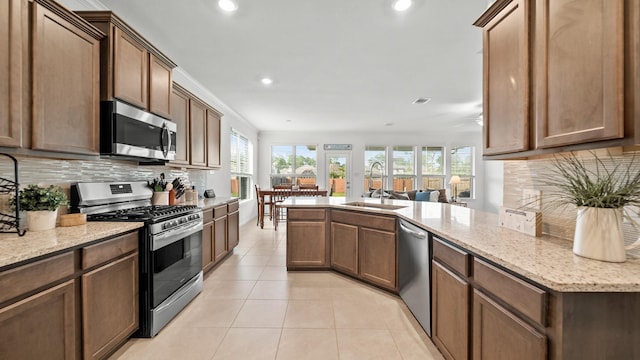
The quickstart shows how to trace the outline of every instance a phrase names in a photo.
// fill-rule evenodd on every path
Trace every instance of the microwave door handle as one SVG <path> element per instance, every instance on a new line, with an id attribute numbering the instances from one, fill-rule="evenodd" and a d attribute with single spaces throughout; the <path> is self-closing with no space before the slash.
<path id="1" fill-rule="evenodd" d="M 165 145 L 164 138 L 165 137 L 161 136 L 161 140 L 162 150 L 164 157 L 167 157 L 171 143 L 170 131 L 165 122 L 163 125 L 163 134 L 166 132 L 168 145 L 166 147 Z"/>

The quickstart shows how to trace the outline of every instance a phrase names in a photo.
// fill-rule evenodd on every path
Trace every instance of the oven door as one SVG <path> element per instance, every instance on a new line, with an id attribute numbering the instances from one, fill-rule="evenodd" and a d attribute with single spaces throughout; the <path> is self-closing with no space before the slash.
<path id="1" fill-rule="evenodd" d="M 202 269 L 202 221 L 182 229 L 169 231 L 152 236 L 151 267 L 152 276 L 151 295 L 151 308 L 155 308 L 198 274 Z"/>

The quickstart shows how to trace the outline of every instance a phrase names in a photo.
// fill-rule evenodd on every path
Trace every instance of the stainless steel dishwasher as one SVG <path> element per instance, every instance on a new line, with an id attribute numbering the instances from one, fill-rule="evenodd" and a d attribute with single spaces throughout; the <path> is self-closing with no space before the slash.
<path id="1" fill-rule="evenodd" d="M 431 289 L 430 282 L 431 278 L 430 274 L 431 270 L 431 247 L 429 235 L 427 231 L 404 220 L 399 220 L 399 230 L 400 228 L 398 250 L 399 292 L 401 297 L 428 335 L 431 336 Z"/>

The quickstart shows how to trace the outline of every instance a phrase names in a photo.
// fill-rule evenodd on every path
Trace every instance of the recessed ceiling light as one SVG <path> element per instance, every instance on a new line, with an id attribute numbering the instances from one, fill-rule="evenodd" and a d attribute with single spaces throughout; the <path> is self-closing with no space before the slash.
<path id="1" fill-rule="evenodd" d="M 238 6 L 234 1 L 230 0 L 219 0 L 218 2 L 218 6 L 223 10 L 228 12 L 232 12 L 238 9 Z"/>
<path id="2" fill-rule="evenodd" d="M 431 101 L 431 98 L 423 97 L 419 98 L 418 98 L 412 102 L 414 103 L 412 104 L 425 104 Z"/>
<path id="3" fill-rule="evenodd" d="M 396 11 L 400 12 L 405 11 L 411 7 L 412 3 L 412 1 L 410 0 L 396 0 L 393 4 L 393 9 Z"/>
<path id="4" fill-rule="evenodd" d="M 273 81 L 271 78 L 265 77 L 261 79 L 261 83 L 265 85 L 270 85 L 274 82 Z"/>

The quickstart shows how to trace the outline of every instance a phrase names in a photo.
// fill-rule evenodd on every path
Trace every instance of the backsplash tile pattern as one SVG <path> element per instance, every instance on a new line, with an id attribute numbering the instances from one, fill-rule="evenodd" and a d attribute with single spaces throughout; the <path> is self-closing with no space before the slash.
<path id="1" fill-rule="evenodd" d="M 186 185 L 195 185 L 200 194 L 206 187 L 206 170 L 184 170 L 177 168 L 164 166 L 146 165 L 139 166 L 136 162 L 107 159 L 96 161 L 48 159 L 17 156 L 19 172 L 19 182 L 22 187 L 30 184 L 59 185 L 68 193 L 72 183 L 82 181 L 96 181 L 100 182 L 119 181 L 145 181 L 158 177 L 164 172 L 166 180 L 170 181 L 179 176 Z M 0 160 L 0 177 L 13 179 L 13 164 L 10 160 L 3 157 Z M 0 212 L 6 212 L 8 208 L 8 198 L 4 196 L 0 201 Z"/>
<path id="2" fill-rule="evenodd" d="M 542 209 L 543 233 L 573 241 L 576 221 L 577 209 L 573 206 L 549 206 L 550 193 L 554 188 L 541 183 L 541 178 L 549 174 L 552 167 L 551 159 L 519 161 L 515 160 L 504 161 L 503 203 L 505 207 L 518 208 L 522 207 L 522 190 L 527 189 L 542 190 Z M 600 156 L 608 167 L 615 163 L 630 166 L 633 171 L 640 171 L 640 153 L 636 153 L 636 159 L 632 153 L 626 153 L 622 155 Z M 623 228 L 625 243 L 630 244 L 640 237 L 640 230 L 633 227 L 629 222 L 624 221 Z M 627 214 L 634 215 L 635 220 L 639 221 L 637 208 L 628 208 Z M 640 248 L 627 252 L 636 256 L 640 256 Z M 588 168 L 592 168 L 595 162 L 586 162 Z"/>

